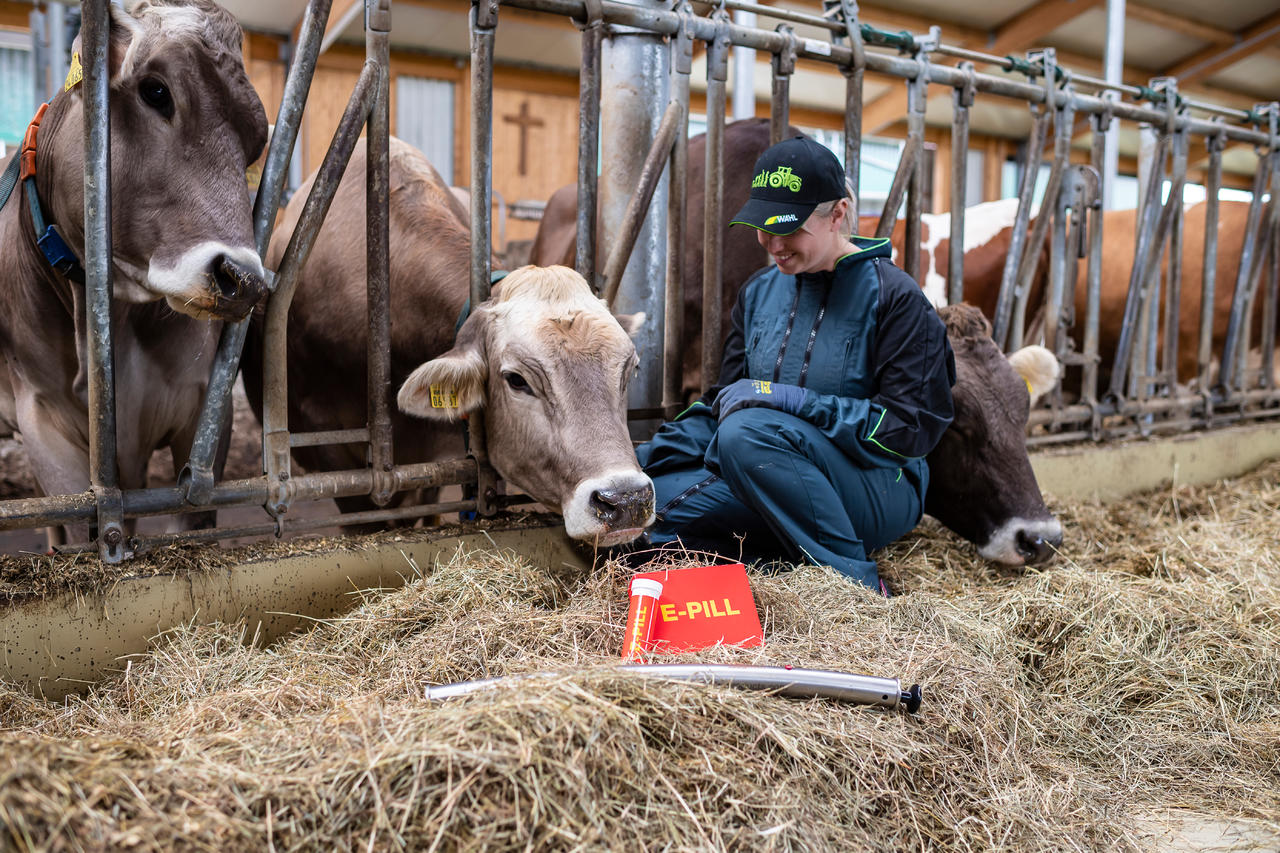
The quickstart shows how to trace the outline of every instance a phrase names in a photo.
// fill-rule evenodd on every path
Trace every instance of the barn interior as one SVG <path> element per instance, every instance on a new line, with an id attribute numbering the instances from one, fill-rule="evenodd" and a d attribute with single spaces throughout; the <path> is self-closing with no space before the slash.
<path id="1" fill-rule="evenodd" d="M 925 684 L 927 701 L 917 716 L 689 684 L 636 685 L 614 674 L 629 568 L 566 542 L 557 521 L 518 513 L 501 521 L 340 539 L 317 504 L 311 531 L 282 543 L 223 549 L 160 545 L 139 562 L 109 566 L 88 555 L 11 554 L 0 560 L 5 683 L 0 688 L 0 762 L 11 769 L 0 791 L 0 814 L 17 848 L 531 847 L 728 847 L 968 849 L 1272 849 L 1280 838 L 1276 744 L 1279 587 L 1274 545 L 1280 447 L 1273 419 L 1218 412 L 1219 428 L 1147 441 L 1139 418 L 1129 440 L 1042 449 L 1032 456 L 1039 483 L 1069 532 L 1062 554 L 1038 570 L 996 568 L 932 521 L 881 555 L 896 596 L 874 600 L 828 571 L 810 568 L 753 577 L 770 644 L 761 652 L 717 648 L 706 660 L 871 671 Z M 493 76 L 492 240 L 501 260 L 519 263 L 550 193 L 577 178 L 580 30 L 562 16 L 501 7 Z M 1125 4 L 1120 81 L 1134 88 L 1173 75 L 1183 96 L 1245 115 L 1280 92 L 1280 10 L 1266 0 L 1245 0 L 1212 10 L 1175 0 Z M 452 0 L 403 0 L 392 8 L 390 131 L 422 149 L 453 184 L 465 186 L 471 167 L 471 73 L 466 4 Z M 998 57 L 1048 48 L 1076 75 L 1105 78 L 1109 4 L 1079 0 L 969 4 L 912 1 L 857 7 L 861 21 L 885 31 L 940 32 L 944 43 Z M 364 4 L 335 0 L 287 182 L 294 187 L 321 163 L 365 59 Z M 1032 115 L 1026 103 L 980 98 L 971 115 L 966 204 L 1015 196 Z M 226 2 L 246 29 L 245 64 L 273 121 L 300 31 L 305 2 Z M 903 80 L 868 71 L 862 115 L 864 209 L 880 212 L 908 131 Z M 800 62 L 791 80 L 791 122 L 843 149 L 845 77 L 823 64 Z M 951 92 L 935 86 L 925 114 L 925 212 L 952 210 Z M 729 80 L 734 115 L 770 116 L 770 57 L 760 50 Z M 534 677 L 533 686 L 441 705 L 424 699 L 426 686 L 497 676 Z M 1252 145 L 1232 144 L 1221 156 L 1223 197 L 1248 199 L 1262 158 Z M 3 0 L 3 46 L 31 44 L 32 14 L 59 10 Z M 1135 204 L 1143 137 L 1130 125 L 1118 135 L 1118 169 Z M 259 427 L 240 406 L 241 477 L 261 475 Z M 690 134 L 707 111 L 705 49 L 694 48 Z M 1191 150 L 1186 180 L 1205 185 L 1210 161 L 1202 145 Z M 1072 139 L 1072 163 L 1088 163 L 1094 139 L 1086 121 Z M 976 70 L 1026 82 L 1026 74 L 980 63 Z M 797 37 L 826 40 L 830 33 L 796 21 Z M 1275 407 L 1274 386 L 1261 385 L 1255 401 Z M 795 2 L 772 7 L 812 15 L 821 11 Z"/>

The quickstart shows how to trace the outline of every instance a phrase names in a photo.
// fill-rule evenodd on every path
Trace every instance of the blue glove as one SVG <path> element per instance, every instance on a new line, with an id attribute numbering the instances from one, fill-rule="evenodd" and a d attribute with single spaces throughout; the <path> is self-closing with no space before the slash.
<path id="1" fill-rule="evenodd" d="M 743 408 L 756 407 L 765 407 L 796 415 L 805 401 L 807 391 L 799 386 L 745 378 L 736 381 L 722 390 L 717 396 L 712 407 L 712 413 L 721 422 L 731 414 Z"/>

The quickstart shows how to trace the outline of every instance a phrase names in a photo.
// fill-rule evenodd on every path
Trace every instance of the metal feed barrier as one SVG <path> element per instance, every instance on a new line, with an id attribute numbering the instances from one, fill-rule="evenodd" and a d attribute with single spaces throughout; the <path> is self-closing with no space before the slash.
<path id="1" fill-rule="evenodd" d="M 1034 119 L 1024 155 L 1017 216 L 993 322 L 998 343 L 1013 349 L 1026 338 L 1029 311 L 1043 308 L 1043 342 L 1082 373 L 1078 399 L 1068 402 L 1059 391 L 1032 414 L 1033 444 L 1205 428 L 1280 416 L 1280 398 L 1273 377 L 1280 252 L 1280 108 L 1274 103 L 1244 112 L 1182 97 L 1173 78 L 1142 87 L 1106 83 L 1059 67 L 1052 50 L 1002 58 L 944 44 L 937 28 L 924 35 L 880 31 L 859 22 L 855 0 L 825 0 L 821 15 L 725 0 L 698 16 L 690 5 L 589 0 L 506 0 L 508 6 L 571 17 L 582 31 L 576 267 L 620 310 L 645 310 L 650 320 L 640 342 L 643 363 L 630 397 L 633 420 L 670 416 L 680 409 L 682 265 L 685 196 L 690 85 L 695 41 L 706 44 L 706 220 L 703 224 L 703 377 L 715 376 L 720 359 L 724 133 L 728 55 L 734 45 L 772 54 L 771 138 L 779 140 L 789 121 L 790 79 L 799 62 L 833 65 L 845 76 L 845 164 L 856 197 L 858 189 L 863 81 L 866 71 L 900 78 L 908 91 L 907 140 L 876 233 L 886 237 L 905 198 L 907 245 L 919 244 L 926 101 L 930 86 L 951 87 L 953 100 L 951 199 L 966 198 L 969 113 L 978 95 L 1025 102 Z M 266 320 L 262 477 L 217 483 L 212 470 L 216 444 L 227 419 L 247 323 L 226 325 L 194 448 L 177 487 L 121 491 L 116 474 L 112 360 L 106 47 L 108 0 L 85 0 L 82 6 L 85 67 L 86 260 L 90 339 L 89 376 L 91 487 L 85 494 L 0 501 L 0 529 L 88 523 L 102 559 L 112 563 L 155 545 L 179 540 L 265 535 L 332 525 L 338 517 L 286 522 L 289 507 L 300 500 L 365 495 L 382 507 L 402 490 L 458 484 L 475 486 L 475 499 L 342 515 L 343 524 L 406 519 L 465 509 L 488 515 L 519 498 L 498 495 L 479 420 L 472 418 L 469 457 L 437 463 L 394 465 L 390 417 L 387 200 L 390 1 L 366 0 L 366 62 L 272 285 Z M 365 127 L 369 138 L 368 197 L 369 420 L 362 428 L 311 434 L 291 433 L 286 419 L 285 345 L 290 298 L 356 140 Z M 1151 127 L 1156 135 L 1120 338 L 1106 389 L 1099 389 L 1099 316 L 1102 244 L 1099 197 L 1105 132 L 1121 120 Z M 493 54 L 500 9 L 496 0 L 477 0 L 471 8 L 471 306 L 488 298 L 490 280 Z M 330 0 L 311 0 L 304 16 L 254 209 L 256 246 L 266 251 L 329 13 Z M 1201 138 L 1208 154 L 1206 247 L 1195 388 L 1177 384 L 1177 336 L 1158 333 L 1178 326 L 1181 287 L 1182 195 L 1192 137 Z M 1259 155 L 1237 281 L 1216 282 L 1218 199 L 1226 144 L 1254 145 Z M 124 518 L 262 505 L 273 521 L 144 539 L 125 538 Z M 367 468 L 292 475 L 290 447 L 359 442 L 369 447 Z M 1222 286 L 1234 287 L 1228 335 L 1220 353 L 1211 348 L 1212 296 Z M 1072 345 L 1077 262 L 1086 258 L 1087 304 L 1080 352 Z M 1076 116 L 1088 116 L 1094 139 L 1089 166 L 1070 164 L 1071 143 Z M 1049 278 L 1041 306 L 1029 305 L 1038 252 L 1047 234 L 1051 245 Z M 1040 215 L 1028 234 L 1035 177 L 1052 136 L 1050 176 Z M 950 302 L 963 300 L 963 241 L 953 239 L 947 265 Z M 734 24 L 733 10 L 781 21 L 773 31 Z M 1245 370 L 1246 355 L 1254 344 L 1263 348 L 1262 370 Z M 596 246 L 614 246 L 601 277 L 595 271 Z M 829 39 L 799 38 L 792 24 L 820 28 Z M 974 63 L 994 64 L 1016 78 L 975 72 Z M 907 252 L 902 266 L 918 278 L 918 253 Z M 952 213 L 952 234 L 964 231 L 963 206 Z M 1261 340 L 1250 341 L 1253 321 L 1261 321 Z M 604 166 L 598 181 L 594 164 L 602 149 Z M 598 208 L 607 240 L 595 233 Z M 1171 184 L 1168 202 L 1160 203 L 1164 180 Z M 1211 381 L 1215 356 L 1222 379 Z"/>

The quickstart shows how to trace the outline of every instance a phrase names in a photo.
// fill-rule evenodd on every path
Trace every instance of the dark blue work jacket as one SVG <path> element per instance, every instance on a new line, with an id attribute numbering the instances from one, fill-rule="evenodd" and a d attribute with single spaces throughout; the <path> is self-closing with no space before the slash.
<path id="1" fill-rule="evenodd" d="M 953 419 L 951 388 L 955 380 L 954 358 L 943 323 L 914 280 L 890 261 L 890 240 L 853 237 L 858 250 L 839 259 L 833 271 L 784 275 L 773 265 L 755 274 L 743 287 L 733 311 L 718 384 L 723 387 L 743 377 L 797 385 L 808 390 L 799 416 L 818 427 L 842 452 L 863 467 L 911 467 L 907 461 L 920 459 L 931 451 Z M 715 466 L 714 441 L 706 461 Z"/>

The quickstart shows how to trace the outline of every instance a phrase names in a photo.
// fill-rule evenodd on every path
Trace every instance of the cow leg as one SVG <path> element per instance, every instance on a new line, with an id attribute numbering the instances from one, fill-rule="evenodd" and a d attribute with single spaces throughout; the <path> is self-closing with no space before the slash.
<path id="1" fill-rule="evenodd" d="M 749 409 L 731 416 L 719 425 L 716 442 L 707 455 L 718 460 L 722 475 L 736 496 L 759 515 L 778 539 L 787 544 L 791 558 L 829 566 L 875 590 L 879 588 L 878 572 L 868 553 L 893 541 L 910 531 L 922 517 L 925 483 L 918 483 L 922 471 L 858 467 L 813 425 L 796 417 L 769 409 Z"/>
<path id="2" fill-rule="evenodd" d="M 64 434 L 62 425 L 77 422 L 84 417 L 82 413 L 59 413 L 49 401 L 36 400 L 34 393 L 18 393 L 16 400 L 17 430 L 22 436 L 38 495 L 72 495 L 84 493 L 89 487 L 89 459 L 87 446 L 79 441 L 78 437 Z M 70 543 L 86 542 L 89 537 L 88 524 L 46 527 L 46 537 L 51 551 Z"/>

